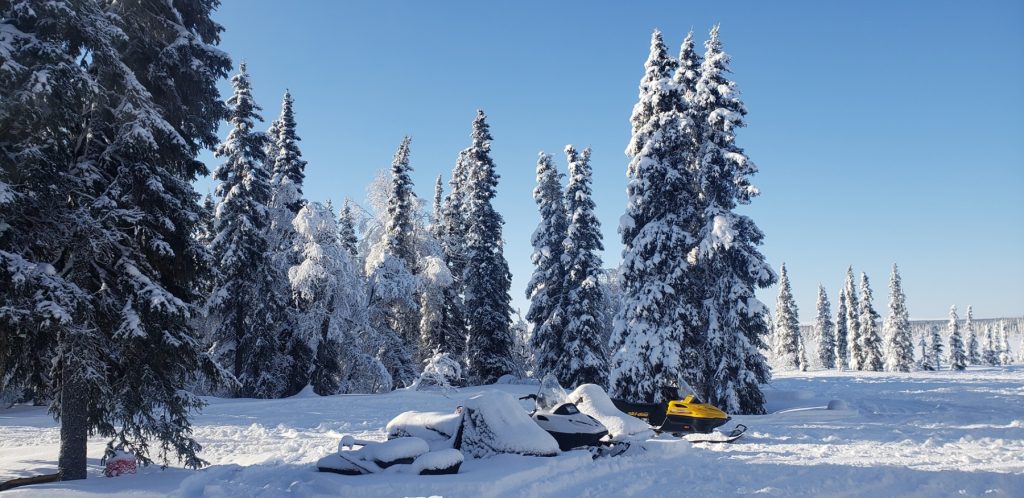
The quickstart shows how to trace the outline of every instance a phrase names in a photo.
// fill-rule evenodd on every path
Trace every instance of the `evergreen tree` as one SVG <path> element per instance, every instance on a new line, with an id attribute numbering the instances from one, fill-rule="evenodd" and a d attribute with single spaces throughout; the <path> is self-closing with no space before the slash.
<path id="1" fill-rule="evenodd" d="M 846 316 L 848 311 L 847 304 L 846 290 L 844 286 L 840 291 L 835 323 L 836 358 L 837 368 L 844 371 L 849 365 L 849 350 L 847 341 L 848 337 L 848 333 Z"/>
<path id="2" fill-rule="evenodd" d="M 809 364 L 808 359 L 806 353 L 805 342 L 802 335 L 799 338 L 798 351 L 797 355 L 798 363 L 798 370 L 805 372 L 809 369 Z"/>
<path id="3" fill-rule="evenodd" d="M 985 345 L 982 355 L 984 364 L 990 366 L 997 366 L 1000 364 L 998 347 L 996 338 L 994 335 L 991 325 L 987 324 L 985 326 Z"/>
<path id="4" fill-rule="evenodd" d="M 687 179 L 692 157 L 692 129 L 686 117 L 678 109 L 684 105 L 681 94 L 671 82 L 677 64 L 668 54 L 659 31 L 652 33 L 650 52 L 639 87 L 639 99 L 631 115 L 632 137 L 626 151 L 630 161 L 627 171 L 627 207 L 619 228 L 624 247 L 620 273 L 625 303 L 615 322 L 610 347 L 612 354 L 608 391 L 613 397 L 645 402 L 661 402 L 662 387 L 675 385 L 681 377 L 699 386 L 703 369 L 700 352 L 702 347 L 697 299 L 691 294 L 698 287 L 687 259 L 693 244 L 694 192 Z"/>
<path id="5" fill-rule="evenodd" d="M 934 363 L 931 358 L 931 354 L 928 345 L 928 333 L 922 332 L 919 342 L 920 351 L 921 351 L 919 362 L 919 367 L 923 370 L 929 371 L 934 370 Z"/>
<path id="6" fill-rule="evenodd" d="M 815 327 L 818 332 L 820 339 L 818 347 L 819 359 L 824 369 L 832 369 L 836 368 L 836 340 L 835 331 L 831 317 L 830 303 L 827 296 L 824 286 L 819 284 L 818 289 L 818 295 L 816 305 L 816 316 Z"/>
<path id="7" fill-rule="evenodd" d="M 942 351 L 944 347 L 938 326 L 931 326 L 930 331 L 930 340 L 928 346 L 928 352 L 927 359 L 929 360 L 931 368 L 928 370 L 941 370 L 941 365 Z"/>
<path id="8" fill-rule="evenodd" d="M 1012 364 L 1012 359 L 1009 340 L 1009 333 L 1006 321 L 1004 320 L 1000 320 L 999 325 L 1000 334 L 999 336 L 1000 342 L 998 358 L 999 356 L 999 364 L 1004 366 Z"/>
<path id="9" fill-rule="evenodd" d="M 749 181 L 758 169 L 735 143 L 735 129 L 745 126 L 746 109 L 740 98 L 735 83 L 727 78 L 730 58 L 722 49 L 718 36 L 719 29 L 716 25 L 711 31 L 696 87 L 693 109 L 700 145 L 694 163 L 700 219 L 696 236 L 697 245 L 692 255 L 701 275 L 703 336 L 705 341 L 703 386 L 708 400 L 730 412 L 749 414 L 763 413 L 764 397 L 759 385 L 770 380 L 770 371 L 766 360 L 761 352 L 768 329 L 765 306 L 755 297 L 755 289 L 767 287 L 776 281 L 776 276 L 759 251 L 764 235 L 751 218 L 734 212 L 737 206 L 748 204 L 760 191 Z"/>
<path id="10" fill-rule="evenodd" d="M 862 370 L 864 355 L 860 330 L 859 313 L 859 307 L 852 266 L 848 268 L 844 289 L 844 294 L 846 298 L 847 344 L 849 351 L 849 365 L 851 369 Z"/>
<path id="11" fill-rule="evenodd" d="M 490 155 L 491 134 L 483 110 L 478 112 L 472 128 L 472 143 L 465 153 L 468 180 L 465 195 L 467 228 L 466 237 L 466 264 L 464 272 L 466 320 L 468 325 L 467 356 L 470 377 L 479 383 L 495 382 L 500 376 L 515 371 L 512 355 L 514 340 L 510 329 L 511 313 L 509 289 L 511 284 L 511 275 L 504 257 L 501 233 L 504 221 L 492 204 L 499 178 Z"/>
<path id="12" fill-rule="evenodd" d="M 196 278 L 204 273 L 203 249 L 193 236 L 200 218 L 199 196 L 191 184 L 205 169 L 196 154 L 216 142 L 215 129 L 224 109 L 217 99 L 216 80 L 230 68 L 228 58 L 215 48 L 221 27 L 208 18 L 214 2 L 198 1 L 185 8 L 175 4 L 153 6 L 58 0 L 50 2 L 13 1 L 0 4 L 0 52 L 5 60 L 0 69 L 0 215 L 5 229 L 0 236 L 4 296 L 0 304 L 4 333 L 26 331 L 25 336 L 6 338 L 0 361 L 4 384 L 10 379 L 46 389 L 55 396 L 50 410 L 61 420 L 60 477 L 65 480 L 86 478 L 86 437 L 95 433 L 109 438 L 108 454 L 116 444 L 136 453 L 145 464 L 151 462 L 150 441 L 156 440 L 162 460 L 175 453 L 187 466 L 200 466 L 199 446 L 191 437 L 189 415 L 204 403 L 183 389 L 202 371 L 216 376 L 215 364 L 201 352 L 189 317 L 197 311 Z M 48 359 L 53 367 L 47 376 L 35 375 Z M 160 25 L 166 29 L 146 30 L 143 25 Z M 32 355 L 21 355 L 28 346 L 36 350 Z"/>
<path id="13" fill-rule="evenodd" d="M 358 257 L 358 239 L 356 233 L 356 223 L 355 214 L 353 213 L 350 200 L 346 198 L 342 206 L 339 217 L 339 232 L 340 242 L 342 246 L 353 260 Z"/>
<path id="14" fill-rule="evenodd" d="M 859 313 L 860 334 L 861 338 L 861 349 L 863 353 L 863 360 L 860 364 L 861 369 L 872 371 L 880 371 L 884 368 L 881 347 L 882 343 L 879 333 L 878 314 L 873 307 L 873 294 L 866 274 L 861 272 L 861 297 Z"/>
<path id="15" fill-rule="evenodd" d="M 531 302 L 525 318 L 534 326 L 531 341 L 535 362 L 535 374 L 540 377 L 556 371 L 564 356 L 563 320 L 566 316 L 563 307 L 563 283 L 566 278 L 566 270 L 562 261 L 563 245 L 568 229 L 568 222 L 561 182 L 562 177 L 549 154 L 540 153 L 537 164 L 537 184 L 533 193 L 542 219 L 532 236 L 533 250 L 531 257 L 535 267 L 534 273 L 526 288 L 527 297 Z"/>
<path id="16" fill-rule="evenodd" d="M 451 273 L 452 283 L 442 291 L 439 322 L 446 330 L 437 340 L 437 348 L 442 352 L 447 353 L 465 365 L 467 361 L 465 354 L 467 333 L 464 309 L 463 290 L 463 273 L 465 266 L 465 244 L 466 222 L 463 199 L 467 180 L 465 161 L 465 151 L 461 151 L 449 182 L 451 188 L 439 207 L 439 223 L 435 231 L 444 261 Z"/>
<path id="17" fill-rule="evenodd" d="M 950 308 L 950 319 L 948 324 L 949 334 L 949 361 L 951 370 L 963 370 L 966 368 L 967 360 L 962 339 L 959 328 L 958 318 L 955 305 Z"/>
<path id="18" fill-rule="evenodd" d="M 885 321 L 883 333 L 887 341 L 886 354 L 886 363 L 889 370 L 897 372 L 909 372 L 914 360 L 912 336 L 902 283 L 898 268 L 894 263 L 892 270 L 889 286 L 889 313 Z"/>
<path id="19" fill-rule="evenodd" d="M 967 339 L 967 352 L 968 364 L 973 365 L 977 365 L 981 364 L 982 358 L 979 348 L 980 347 L 979 342 L 973 321 L 973 308 L 970 304 L 967 309 L 967 315 L 965 323 L 965 331 Z"/>
<path id="20" fill-rule="evenodd" d="M 799 356 L 801 340 L 797 306 L 794 299 L 784 262 L 779 272 L 779 290 L 777 300 L 775 317 L 776 349 L 776 354 L 783 366 L 794 368 L 800 368 L 800 360 Z"/>
<path id="21" fill-rule="evenodd" d="M 604 291 L 599 280 L 602 272 L 602 264 L 599 252 L 603 250 L 601 239 L 600 224 L 595 215 L 591 189 L 590 148 L 579 153 L 569 144 L 565 149 L 569 173 L 569 180 L 565 195 L 565 206 L 568 216 L 569 224 L 563 244 L 564 281 L 563 286 L 564 298 L 562 307 L 565 318 L 564 338 L 561 342 L 563 347 L 554 374 L 563 386 L 575 386 L 588 383 L 604 385 L 607 373 L 607 355 L 605 347 L 603 326 L 605 322 L 603 305 Z"/>
<path id="22" fill-rule="evenodd" d="M 241 63 L 238 74 L 231 78 L 235 93 L 228 100 L 230 130 L 228 136 L 216 149 L 216 155 L 226 159 L 214 172 L 212 177 L 219 182 L 215 193 L 220 197 L 215 224 L 216 236 L 211 246 L 219 271 L 218 281 L 209 306 L 218 326 L 213 332 L 215 350 L 224 363 L 232 366 L 233 373 L 240 383 L 237 396 L 270 398 L 283 395 L 287 387 L 286 374 L 292 363 L 283 353 L 281 323 L 287 324 L 287 302 L 281 302 L 278 287 L 283 278 L 274 259 L 269 238 L 270 214 L 267 204 L 271 201 L 271 189 L 268 172 L 265 168 L 266 135 L 253 130 L 260 109 L 253 100 L 246 65 Z"/>
<path id="23" fill-rule="evenodd" d="M 430 222 L 430 230 L 435 239 L 440 241 L 443 235 L 443 186 L 442 175 L 438 174 L 435 181 L 434 194 Z"/>

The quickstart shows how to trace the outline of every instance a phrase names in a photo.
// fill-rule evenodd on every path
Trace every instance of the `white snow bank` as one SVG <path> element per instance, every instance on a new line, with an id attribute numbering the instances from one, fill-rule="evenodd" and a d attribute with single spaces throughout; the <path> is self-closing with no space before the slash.
<path id="1" fill-rule="evenodd" d="M 409 436 L 420 438 L 428 442 L 433 449 L 439 449 L 435 444 L 447 443 L 456 434 L 463 415 L 454 413 L 406 411 L 400 414 L 387 423 L 386 430 L 388 439 L 404 438 Z"/>
<path id="2" fill-rule="evenodd" d="M 556 440 L 537 425 L 522 408 L 515 398 L 503 392 L 492 391 L 471 398 L 464 404 L 464 429 L 461 449 L 467 455 L 476 459 L 502 453 L 511 453 L 523 455 L 552 456 L 560 452 Z"/>
<path id="3" fill-rule="evenodd" d="M 653 432 L 645 421 L 627 414 L 617 408 L 602 387 L 594 384 L 583 384 L 567 396 L 568 400 L 576 405 L 581 412 L 595 418 L 607 428 L 611 439 L 616 441 L 627 440 L 646 439 L 653 436 Z"/>

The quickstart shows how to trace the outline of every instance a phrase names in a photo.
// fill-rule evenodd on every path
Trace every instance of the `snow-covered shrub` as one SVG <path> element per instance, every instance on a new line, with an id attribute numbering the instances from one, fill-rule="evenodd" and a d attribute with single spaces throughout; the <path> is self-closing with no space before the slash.
<path id="1" fill-rule="evenodd" d="M 453 390 L 453 384 L 457 384 L 462 378 L 462 365 L 449 353 L 444 353 L 435 349 L 431 357 L 424 361 L 425 365 L 423 370 L 413 387 L 417 390 L 436 388 L 446 391 Z"/>

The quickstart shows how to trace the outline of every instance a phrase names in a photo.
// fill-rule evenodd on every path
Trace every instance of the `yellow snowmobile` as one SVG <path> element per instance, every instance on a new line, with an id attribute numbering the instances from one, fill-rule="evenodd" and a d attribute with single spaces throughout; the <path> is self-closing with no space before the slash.
<path id="1" fill-rule="evenodd" d="M 666 386 L 662 388 L 661 396 L 664 401 L 657 403 L 647 403 L 616 399 L 612 400 L 617 408 L 631 416 L 643 419 L 657 432 L 667 432 L 677 436 L 692 433 L 708 434 L 732 419 L 726 413 L 713 405 L 701 401 L 692 387 L 680 378 L 677 386 Z M 740 425 L 726 437 L 738 437 L 745 431 L 746 427 Z"/>

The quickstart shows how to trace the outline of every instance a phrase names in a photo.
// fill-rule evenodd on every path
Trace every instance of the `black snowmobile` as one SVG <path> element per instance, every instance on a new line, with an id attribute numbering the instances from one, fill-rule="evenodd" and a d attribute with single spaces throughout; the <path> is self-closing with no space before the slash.
<path id="1" fill-rule="evenodd" d="M 543 379 L 537 394 L 531 394 L 518 399 L 534 401 L 534 407 L 529 416 L 556 440 L 562 451 L 583 448 L 590 450 L 595 458 L 602 456 L 615 456 L 627 450 L 630 444 L 623 442 L 611 442 L 607 440 L 608 429 L 594 417 L 580 412 L 576 405 L 568 401 L 568 395 L 553 376 L 549 375 Z"/>

